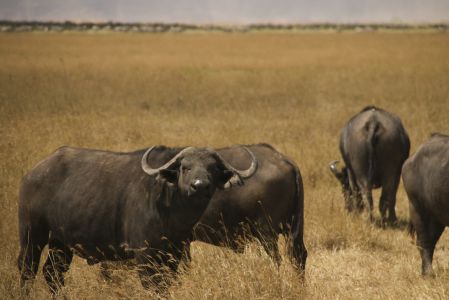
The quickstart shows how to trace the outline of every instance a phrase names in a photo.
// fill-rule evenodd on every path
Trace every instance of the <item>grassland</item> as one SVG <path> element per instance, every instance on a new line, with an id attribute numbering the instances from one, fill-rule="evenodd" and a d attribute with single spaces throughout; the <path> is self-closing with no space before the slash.
<path id="1" fill-rule="evenodd" d="M 178 281 L 169 291 L 170 299 L 322 299 L 410 299 L 449 298 L 449 258 L 448 237 L 444 235 L 437 246 L 434 265 L 437 275 L 434 279 L 421 279 L 419 254 L 403 227 L 384 229 L 345 214 L 340 188 L 327 169 L 328 162 L 339 158 L 338 147 L 339 130 L 347 119 L 368 104 L 374 104 L 400 115 L 411 139 L 413 152 L 433 131 L 449 132 L 449 33 L 353 33 L 189 34 L 102 34 L 70 33 L 62 34 L 22 33 L 0 34 L 0 298 L 9 299 L 21 297 L 18 272 L 15 263 L 18 250 L 17 219 L 17 195 L 21 177 L 41 159 L 61 145 L 68 145 L 126 151 L 157 144 L 223 146 L 238 143 L 268 142 L 294 159 L 301 168 L 305 185 L 305 241 L 309 251 L 306 282 L 303 286 L 286 258 L 278 270 L 256 243 L 250 244 L 243 255 L 201 243 L 194 243 L 192 268 L 182 273 Z M 61 295 L 69 299 L 102 299 L 155 297 L 142 288 L 134 271 L 114 270 L 112 283 L 106 283 L 99 275 L 99 268 L 76 258 L 67 276 L 67 284 Z M 29 297 L 38 299 L 50 298 L 40 272 Z M 398 216 L 404 225 L 408 217 L 408 203 L 401 185 L 397 203 Z"/>

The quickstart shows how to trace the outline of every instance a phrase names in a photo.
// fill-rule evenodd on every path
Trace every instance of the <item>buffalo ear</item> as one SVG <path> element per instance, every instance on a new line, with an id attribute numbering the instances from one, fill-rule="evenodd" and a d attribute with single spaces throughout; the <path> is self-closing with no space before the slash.
<path id="1" fill-rule="evenodd" d="M 346 172 L 346 168 L 345 167 L 343 168 L 339 171 L 336 166 L 336 162 L 332 163 L 329 165 L 330 170 L 337 179 L 339 181 L 342 183 Z"/>
<path id="2" fill-rule="evenodd" d="M 163 169 L 159 171 L 159 176 L 164 179 L 168 182 L 174 184 L 176 184 L 178 180 L 178 171 L 176 170 L 167 169 Z"/>
<path id="3" fill-rule="evenodd" d="M 175 196 L 176 190 L 176 185 L 169 182 L 168 182 L 164 185 L 163 194 L 162 192 L 160 201 L 162 205 L 166 208 L 170 208 L 171 207 Z"/>
<path id="4" fill-rule="evenodd" d="M 233 186 L 238 185 L 243 185 L 243 181 L 241 177 L 236 173 L 232 171 L 226 169 L 221 172 L 220 177 L 220 182 L 218 186 L 219 188 L 223 189 L 227 189 Z"/>
<path id="5" fill-rule="evenodd" d="M 157 179 L 158 183 L 156 185 L 157 187 L 155 191 L 154 189 L 154 194 L 156 198 L 156 201 L 157 205 L 161 211 L 167 212 L 167 211 L 172 205 L 176 193 L 177 187 L 176 183 L 172 183 L 168 181 L 164 178 L 160 176 L 159 175 Z"/>
<path id="6" fill-rule="evenodd" d="M 342 186 L 343 190 L 348 191 L 350 190 L 350 186 L 349 181 L 348 172 L 346 167 L 344 167 L 340 172 L 336 173 L 334 173 L 336 177 Z"/>
<path id="7" fill-rule="evenodd" d="M 158 193 L 158 197 L 157 202 L 159 207 L 164 211 L 165 211 L 171 207 L 176 193 L 178 181 L 178 171 L 170 169 L 161 169 L 156 179 L 158 181 L 160 188 L 160 193 Z"/>

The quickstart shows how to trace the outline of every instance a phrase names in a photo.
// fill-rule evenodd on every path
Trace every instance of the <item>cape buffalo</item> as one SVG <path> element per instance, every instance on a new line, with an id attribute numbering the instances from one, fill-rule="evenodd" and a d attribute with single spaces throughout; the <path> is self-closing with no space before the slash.
<path id="1" fill-rule="evenodd" d="M 397 189 L 399 184 L 402 165 L 409 155 L 410 143 L 409 138 L 399 118 L 393 114 L 373 106 L 368 106 L 348 121 L 341 132 L 340 143 L 340 151 L 346 166 L 339 171 L 336 166 L 337 161 L 330 164 L 330 169 L 342 185 L 346 203 L 346 210 L 351 211 L 355 208 L 361 210 L 366 202 L 368 207 L 369 219 L 373 220 L 372 210 L 373 206 L 372 189 L 383 187 L 379 205 L 382 223 L 388 222 L 392 223 L 396 222 L 395 206 Z"/>
<path id="2" fill-rule="evenodd" d="M 121 153 L 66 147 L 62 147 L 41 162 L 23 178 L 20 191 L 19 210 L 20 253 L 18 259 L 22 285 L 36 275 L 42 249 L 48 244 L 49 254 L 42 271 L 53 294 L 64 284 L 63 273 L 68 271 L 73 255 L 77 254 L 91 264 L 107 260 L 123 260 L 134 258 L 140 264 L 139 275 L 144 288 L 154 284 L 158 287 L 162 287 L 165 272 L 173 272 L 177 269 L 184 243 L 190 236 L 194 225 L 202 215 L 216 189 L 242 183 L 241 178 L 249 178 L 257 170 L 257 161 L 248 148 L 243 148 L 249 156 L 250 166 L 244 171 L 239 171 L 233 167 L 215 151 L 207 148 L 184 148 L 168 160 L 156 160 L 148 156 L 159 147 L 128 153 Z M 160 165 L 156 168 L 149 165 Z"/>
<path id="3" fill-rule="evenodd" d="M 416 230 L 417 240 L 417 244 L 422 260 L 422 275 L 433 275 L 432 262 L 435 246 L 446 226 L 449 226 L 449 136 L 440 134 L 433 134 L 431 138 L 418 149 L 415 154 L 408 159 L 405 163 L 402 170 L 403 183 L 407 193 L 409 201 L 410 221 L 409 229 L 412 236 Z"/>
<path id="4" fill-rule="evenodd" d="M 280 233 L 286 236 L 289 243 L 288 247 L 290 256 L 302 275 L 305 268 L 307 253 L 303 240 L 304 222 L 304 195 L 303 184 L 300 172 L 296 164 L 291 160 L 267 144 L 256 144 L 243 146 L 237 145 L 216 150 L 223 158 L 234 166 L 243 169 L 248 167 L 249 161 L 248 153 L 243 149 L 248 148 L 256 156 L 258 167 L 254 175 L 246 180 L 244 185 L 229 190 L 217 190 L 200 220 L 195 227 L 192 239 L 201 241 L 215 245 L 229 247 L 237 252 L 242 252 L 245 246 L 241 237 L 248 233 L 260 240 L 267 253 L 279 264 L 281 259 L 278 248 L 277 240 Z M 158 160 L 168 160 L 175 156 L 182 149 L 166 148 L 160 148 L 154 153 Z M 186 244 L 187 261 L 189 259 L 189 245 Z M 103 275 L 108 276 L 106 265 Z"/>

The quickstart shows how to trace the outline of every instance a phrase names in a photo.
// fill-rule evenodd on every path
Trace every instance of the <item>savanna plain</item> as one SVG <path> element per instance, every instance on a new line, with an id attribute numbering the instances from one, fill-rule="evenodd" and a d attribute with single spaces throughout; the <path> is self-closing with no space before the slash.
<path id="1" fill-rule="evenodd" d="M 378 200 L 379 192 L 375 192 L 376 222 L 370 224 L 362 217 L 345 214 L 340 186 L 328 169 L 329 161 L 341 158 L 338 149 L 339 133 L 344 123 L 366 105 L 374 104 L 400 116 L 412 142 L 412 152 L 434 132 L 449 133 L 449 34 L 441 32 L 405 32 L 313 32 L 141 34 L 123 33 L 0 33 L 0 298 L 9 299 L 20 298 L 45 299 L 50 297 L 41 270 L 28 296 L 21 293 L 16 262 L 18 251 L 17 199 L 21 177 L 43 158 L 62 145 L 122 151 L 139 149 L 158 144 L 173 146 L 187 145 L 220 147 L 234 144 L 269 143 L 296 161 L 303 175 L 305 194 L 305 243 L 309 253 L 306 269 L 306 281 L 302 283 L 286 256 L 284 241 L 280 239 L 283 262 L 278 269 L 257 242 L 250 243 L 243 254 L 197 242 L 193 243 L 191 269 L 183 269 L 178 279 L 168 292 L 167 297 L 173 299 L 432 299 L 449 298 L 449 237 L 444 234 L 437 245 L 434 261 L 435 278 L 425 279 L 420 276 L 420 258 L 412 239 L 407 235 L 408 201 L 401 183 L 397 198 L 398 225 L 382 229 L 379 225 Z M 99 266 L 90 266 L 77 257 L 66 276 L 66 286 L 59 296 L 69 299 L 155 298 L 155 294 L 142 288 L 135 272 L 118 268 L 112 270 L 112 283 L 100 277 Z"/>

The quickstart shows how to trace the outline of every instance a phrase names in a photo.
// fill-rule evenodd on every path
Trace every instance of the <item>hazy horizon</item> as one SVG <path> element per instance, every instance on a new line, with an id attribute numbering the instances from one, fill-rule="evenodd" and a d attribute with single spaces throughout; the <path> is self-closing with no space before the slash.
<path id="1" fill-rule="evenodd" d="M 154 0 L 132 0 L 128 1 L 116 0 L 67 0 L 63 1 L 51 0 L 0 0 L 0 19 L 5 20 L 28 21 L 72 21 L 76 22 L 89 21 L 99 22 L 104 21 L 129 22 L 174 22 L 199 24 L 204 23 L 220 23 L 235 24 L 258 23 L 312 23 L 327 22 L 338 23 L 401 22 L 408 23 L 449 22 L 449 0 L 432 0 L 428 1 L 412 0 L 398 0 L 394 1 L 382 0 L 317 0 L 312 3 L 304 0 L 297 1 L 293 0 L 276 1 L 272 0 L 248 0 L 244 2 L 235 0 L 222 1 L 206 0 L 175 0 L 162 2 Z"/>

